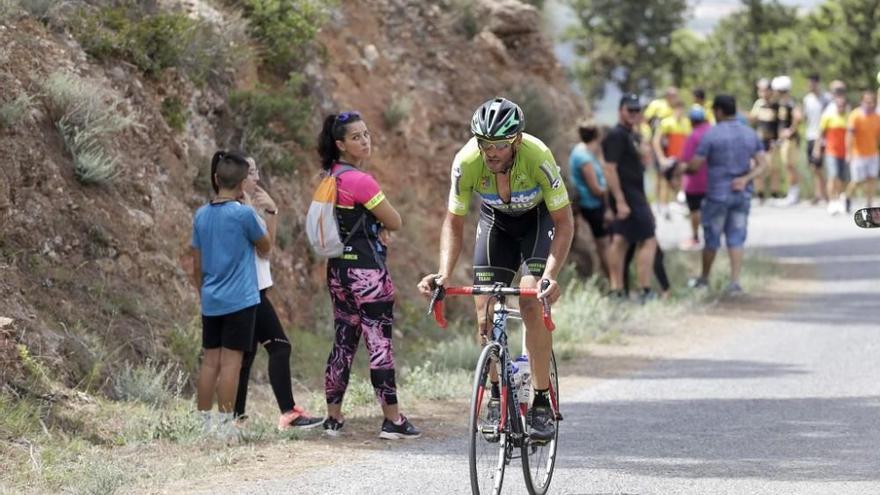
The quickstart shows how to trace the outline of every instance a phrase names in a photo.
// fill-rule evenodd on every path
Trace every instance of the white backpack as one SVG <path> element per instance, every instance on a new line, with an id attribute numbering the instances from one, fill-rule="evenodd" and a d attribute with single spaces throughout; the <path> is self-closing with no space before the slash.
<path id="1" fill-rule="evenodd" d="M 310 244 L 314 252 L 318 257 L 329 258 L 335 258 L 342 255 L 347 237 L 344 242 L 341 238 L 335 210 L 337 197 L 337 176 L 356 168 L 344 165 L 338 168 L 335 172 L 328 174 L 322 179 L 314 193 L 306 218 L 306 233 Z M 352 232 L 358 229 L 356 225 Z"/>

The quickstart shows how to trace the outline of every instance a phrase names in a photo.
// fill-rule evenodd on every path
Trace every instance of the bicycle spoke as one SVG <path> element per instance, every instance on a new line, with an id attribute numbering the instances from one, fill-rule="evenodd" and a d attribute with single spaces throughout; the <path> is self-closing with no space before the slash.
<path id="1" fill-rule="evenodd" d="M 507 435 L 499 429 L 500 419 L 495 412 L 490 412 L 491 396 L 491 384 L 489 378 L 490 367 L 499 370 L 498 357 L 493 357 L 494 351 L 493 346 L 485 346 L 477 365 L 471 402 L 469 459 L 472 490 L 474 494 L 485 495 L 492 495 L 500 493 L 504 472 L 509 457 Z"/>
<path id="2" fill-rule="evenodd" d="M 527 489 L 531 495 L 544 495 L 548 490 L 555 466 L 556 454 L 559 432 L 559 422 L 557 418 L 556 422 L 556 433 L 550 441 L 538 443 L 527 439 L 524 443 L 522 449 L 522 463 Z M 556 411 L 558 407 L 558 379 L 555 356 L 551 354 L 550 371 L 550 385 L 551 401 Z"/>

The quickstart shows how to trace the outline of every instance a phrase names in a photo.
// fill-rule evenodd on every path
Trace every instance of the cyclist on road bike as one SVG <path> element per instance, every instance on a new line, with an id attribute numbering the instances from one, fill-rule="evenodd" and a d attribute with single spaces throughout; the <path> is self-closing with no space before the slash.
<path id="1" fill-rule="evenodd" d="M 556 278 L 567 256 L 573 236 L 573 221 L 568 195 L 552 153 L 542 141 L 523 132 L 525 125 L 523 113 L 519 106 L 505 98 L 496 98 L 483 103 L 472 116 L 471 129 L 473 136 L 456 155 L 453 162 L 448 207 L 441 231 L 439 271 L 423 278 L 417 286 L 423 294 L 430 295 L 432 284 L 445 285 L 457 262 L 461 249 L 464 225 L 473 191 L 481 196 L 481 204 L 473 260 L 475 285 L 511 284 L 517 272 L 521 270 L 520 288 L 536 288 L 544 279 L 550 284 L 539 293 L 540 298 L 546 297 L 552 304 L 561 294 Z M 549 440 L 555 435 L 555 424 L 549 398 L 549 369 L 552 346 L 551 334 L 543 324 L 541 303 L 538 299 L 520 298 L 520 309 L 526 332 L 526 344 L 535 394 L 528 416 L 532 439 Z M 479 332 L 484 338 L 489 332 L 487 317 L 488 296 L 475 296 Z M 492 376 L 492 397 L 496 407 L 500 394 L 497 377 Z"/>

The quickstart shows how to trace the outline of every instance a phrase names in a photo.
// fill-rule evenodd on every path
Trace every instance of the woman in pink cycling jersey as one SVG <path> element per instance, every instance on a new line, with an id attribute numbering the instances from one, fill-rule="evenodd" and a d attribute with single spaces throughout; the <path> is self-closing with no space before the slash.
<path id="1" fill-rule="evenodd" d="M 325 391 L 328 415 L 324 422 L 325 433 L 336 436 L 344 424 L 341 405 L 348 384 L 352 361 L 362 334 L 370 357 L 370 379 L 385 417 L 378 436 L 385 439 L 416 438 L 421 434 L 398 410 L 392 340 L 394 289 L 386 264 L 388 232 L 399 229 L 402 224 L 401 217 L 388 200 L 373 177 L 362 169 L 371 156 L 370 132 L 357 111 L 326 116 L 318 143 L 318 149 L 324 172 L 337 176 L 337 200 L 336 211 L 341 237 L 345 242 L 344 255 L 328 260 L 327 280 L 334 311 L 335 341 L 328 359 L 325 377 Z"/>

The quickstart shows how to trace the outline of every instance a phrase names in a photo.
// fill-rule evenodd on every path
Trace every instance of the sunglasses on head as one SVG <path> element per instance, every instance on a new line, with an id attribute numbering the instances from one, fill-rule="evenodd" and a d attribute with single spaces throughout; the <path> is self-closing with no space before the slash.
<path id="1" fill-rule="evenodd" d="M 361 117 L 360 113 L 356 111 L 349 111 L 338 114 L 336 118 L 336 122 L 344 124 L 352 120 L 358 119 L 362 118 Z"/>
<path id="2" fill-rule="evenodd" d="M 492 149 L 501 150 L 505 150 L 511 146 L 516 139 L 516 137 L 508 139 L 502 140 L 493 140 L 477 139 L 477 143 L 479 148 L 483 151 L 487 151 Z"/>

